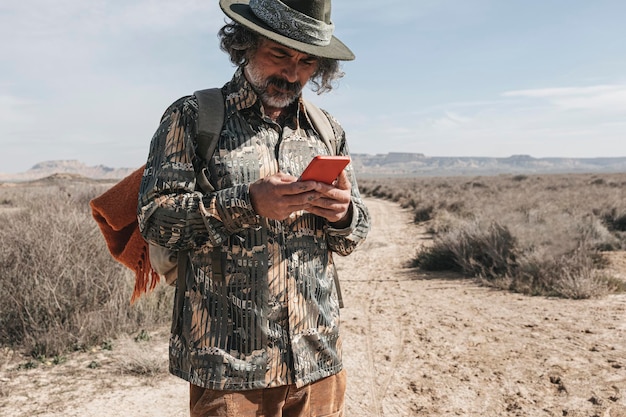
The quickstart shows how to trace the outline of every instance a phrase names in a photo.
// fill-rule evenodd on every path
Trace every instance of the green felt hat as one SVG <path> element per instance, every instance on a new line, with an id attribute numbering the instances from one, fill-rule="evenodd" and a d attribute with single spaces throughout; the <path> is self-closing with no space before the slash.
<path id="1" fill-rule="evenodd" d="M 267 38 L 288 47 L 314 56 L 339 60 L 353 60 L 355 57 L 351 50 L 333 35 L 334 26 L 330 19 L 331 7 L 331 0 L 220 0 L 220 6 L 226 15 L 234 21 Z"/>

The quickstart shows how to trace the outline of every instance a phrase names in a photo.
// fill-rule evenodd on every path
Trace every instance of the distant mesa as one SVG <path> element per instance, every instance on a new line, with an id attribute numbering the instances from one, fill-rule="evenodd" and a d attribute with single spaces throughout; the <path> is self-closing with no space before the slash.
<path id="1" fill-rule="evenodd" d="M 77 160 L 56 160 L 54 161 L 44 161 L 36 164 L 29 170 L 32 171 L 54 170 L 77 171 L 82 170 L 88 168 L 85 164 Z"/>
<path id="2" fill-rule="evenodd" d="M 44 161 L 36 164 L 29 170 L 21 173 L 11 174 L 4 174 L 0 173 L 0 181 L 7 182 L 21 182 L 39 180 L 45 178 L 49 178 L 50 180 L 75 179 L 82 177 L 89 179 L 101 179 L 116 180 L 124 178 L 137 168 L 112 168 L 101 165 L 93 166 L 88 166 L 77 160 L 54 160 L 52 161 Z"/>
<path id="3" fill-rule="evenodd" d="M 427 156 L 421 153 L 390 152 L 385 154 L 352 154 L 352 164 L 358 176 L 367 177 L 453 176 L 466 175 L 528 174 L 567 173 L 597 173 L 626 172 L 626 157 L 588 158 L 537 158 L 524 154 L 518 154 L 500 158 L 488 157 L 439 157 Z M 39 180 L 48 177 L 59 182 L 62 178 L 57 175 L 78 175 L 87 179 L 102 180 L 118 180 L 124 178 L 137 168 L 113 168 L 100 165 L 90 167 L 77 160 L 41 161 L 26 172 L 15 174 L 0 174 L 0 182 L 10 183 Z"/>
<path id="4" fill-rule="evenodd" d="M 371 155 L 367 154 L 352 154 L 353 165 L 358 175 L 366 177 L 385 176 L 409 177 L 414 176 L 448 176 L 471 175 L 524 174 L 571 173 L 593 173 L 626 172 L 626 157 L 594 158 L 536 158 L 526 154 L 517 154 L 502 158 L 490 157 L 443 157 L 429 156 L 419 153 L 393 153 Z"/>
<path id="5" fill-rule="evenodd" d="M 391 152 L 387 154 L 386 158 L 390 161 L 397 162 L 410 162 L 416 160 L 422 159 L 426 157 L 423 153 L 407 153 Z"/>
<path id="6" fill-rule="evenodd" d="M 512 160 L 521 161 L 529 161 L 534 159 L 532 156 L 524 154 L 516 154 L 518 155 L 513 155 L 508 158 L 508 159 Z"/>

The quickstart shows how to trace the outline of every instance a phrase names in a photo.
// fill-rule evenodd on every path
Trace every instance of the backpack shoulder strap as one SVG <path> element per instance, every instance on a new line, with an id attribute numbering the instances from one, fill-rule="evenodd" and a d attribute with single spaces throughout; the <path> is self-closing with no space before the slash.
<path id="1" fill-rule="evenodd" d="M 208 162 L 212 157 L 218 144 L 221 132 L 224 122 L 225 107 L 223 95 L 220 88 L 211 88 L 194 92 L 198 105 L 198 117 L 196 123 L 197 147 L 198 145 L 197 154 Z M 207 192 L 214 191 L 214 187 L 210 184 L 208 172 L 205 167 L 197 177 L 197 182 L 201 189 Z"/>
<path id="2" fill-rule="evenodd" d="M 325 144 L 328 148 L 331 155 L 336 155 L 337 151 L 337 142 L 334 130 L 326 114 L 317 106 L 303 98 L 303 102 L 314 128 L 317 130 Z"/>
<path id="3" fill-rule="evenodd" d="M 211 89 L 199 90 L 194 93 L 198 103 L 198 117 L 196 125 L 196 132 L 198 136 L 198 154 L 207 160 L 211 158 L 215 150 L 224 122 L 224 99 L 220 88 L 212 88 Z"/>
<path id="4" fill-rule="evenodd" d="M 194 92 L 198 105 L 198 116 L 196 122 L 196 132 L 197 154 L 207 162 L 212 158 L 218 143 L 224 122 L 225 106 L 223 95 L 220 88 L 212 88 Z M 173 322 L 175 326 L 181 326 L 183 302 L 187 280 L 189 250 L 177 252 L 177 273 L 175 305 Z M 209 181 L 210 175 L 205 166 L 196 176 L 197 186 L 206 193 L 216 190 Z M 219 280 L 222 274 L 221 250 L 213 249 L 212 254 L 213 275 Z"/>

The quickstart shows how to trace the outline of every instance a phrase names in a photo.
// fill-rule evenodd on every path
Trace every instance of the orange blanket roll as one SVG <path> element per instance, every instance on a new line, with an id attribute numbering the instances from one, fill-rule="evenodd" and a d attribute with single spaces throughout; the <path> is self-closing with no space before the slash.
<path id="1" fill-rule="evenodd" d="M 135 286 L 131 299 L 131 303 L 148 291 L 154 289 L 160 280 L 160 276 L 153 270 L 150 264 L 148 245 L 140 233 L 137 220 L 137 200 L 142 176 L 145 166 L 142 166 L 101 195 L 90 201 L 90 206 L 92 210 L 92 214 L 104 237 L 108 248 L 113 258 L 135 273 Z"/>

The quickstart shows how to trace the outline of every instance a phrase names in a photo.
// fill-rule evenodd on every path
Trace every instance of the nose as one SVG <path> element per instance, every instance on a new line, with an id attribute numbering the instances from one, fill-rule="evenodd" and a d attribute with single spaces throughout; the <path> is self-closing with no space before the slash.
<path id="1" fill-rule="evenodd" d="M 291 82 L 292 83 L 297 81 L 298 77 L 297 78 L 298 68 L 298 62 L 296 61 L 288 61 L 283 68 L 283 75 L 287 81 Z"/>

